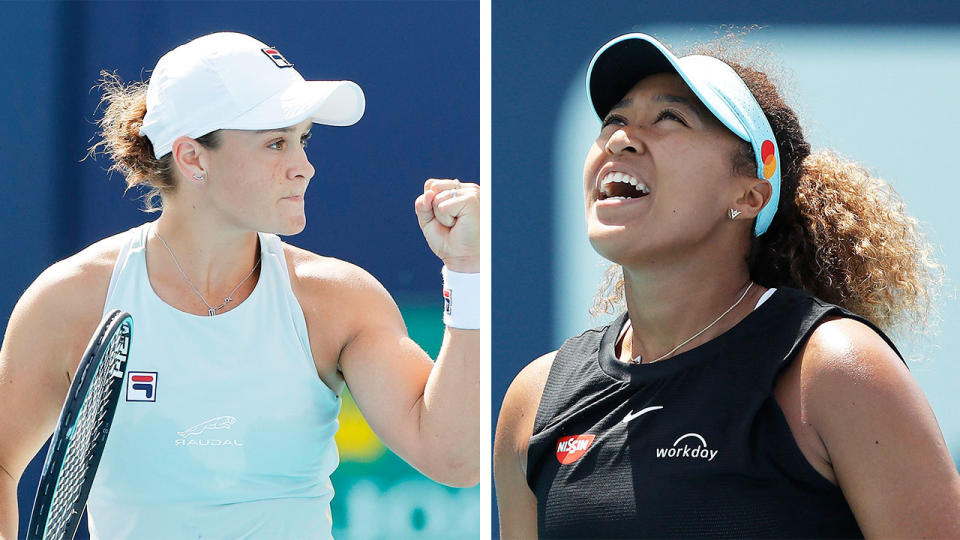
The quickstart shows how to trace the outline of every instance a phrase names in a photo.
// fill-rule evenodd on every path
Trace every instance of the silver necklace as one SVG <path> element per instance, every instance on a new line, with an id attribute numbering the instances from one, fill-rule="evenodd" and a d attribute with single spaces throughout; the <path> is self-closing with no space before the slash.
<path id="1" fill-rule="evenodd" d="M 223 309 L 226 305 L 232 301 L 233 294 L 246 282 L 261 263 L 261 257 L 259 257 L 255 265 L 245 277 L 237 284 L 220 305 L 214 307 L 207 303 L 201 292 L 197 288 L 183 270 L 177 259 L 171 249 L 155 228 L 155 233 L 169 253 L 178 270 L 188 284 L 205 305 L 208 309 L 208 316 L 214 316 L 218 310 Z"/>
<path id="2" fill-rule="evenodd" d="M 658 362 L 668 357 L 685 345 L 705 332 L 714 325 L 737 306 L 745 297 L 753 285 L 752 281 L 750 281 L 738 300 L 712 322 L 704 328 L 678 345 L 670 351 L 650 363 Z M 629 360 L 630 363 L 637 364 L 642 363 L 642 359 L 638 357 Z"/>

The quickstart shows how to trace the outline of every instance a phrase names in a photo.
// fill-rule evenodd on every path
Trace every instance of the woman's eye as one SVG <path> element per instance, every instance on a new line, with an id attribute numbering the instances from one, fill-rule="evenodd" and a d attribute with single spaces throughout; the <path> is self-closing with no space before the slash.
<path id="1" fill-rule="evenodd" d="M 604 128 L 610 125 L 617 125 L 619 126 L 626 125 L 626 121 L 623 117 L 616 115 L 608 115 L 604 120 L 602 124 L 601 128 Z"/>
<path id="2" fill-rule="evenodd" d="M 284 147 L 285 141 L 281 139 L 281 140 L 274 141 L 274 142 L 267 146 L 269 148 L 278 150 L 282 150 Z"/>
<path id="3" fill-rule="evenodd" d="M 684 125 L 687 125 L 685 121 L 682 116 L 678 113 L 674 111 L 669 109 L 665 109 L 659 113 L 657 117 L 657 121 L 664 120 L 673 120 L 678 122 Z"/>

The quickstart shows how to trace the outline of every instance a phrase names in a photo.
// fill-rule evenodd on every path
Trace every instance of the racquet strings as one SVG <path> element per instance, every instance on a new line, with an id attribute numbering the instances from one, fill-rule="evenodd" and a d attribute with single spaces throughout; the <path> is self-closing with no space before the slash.
<path id="1" fill-rule="evenodd" d="M 128 352 L 129 336 L 129 325 L 124 324 L 114 334 L 101 361 L 90 363 L 86 369 L 97 369 L 86 396 L 71 396 L 72 399 L 83 399 L 75 424 L 66 438 L 59 440 L 58 445 L 67 445 L 64 461 L 50 505 L 44 538 L 61 538 L 83 510 L 83 506 L 77 503 L 88 475 L 95 470 L 95 460 L 99 461 L 100 447 L 104 442 L 103 433 L 108 427 L 104 421 L 109 409 L 110 395 L 120 391 L 117 384 L 112 384 L 114 367 L 118 358 L 125 358 Z"/>

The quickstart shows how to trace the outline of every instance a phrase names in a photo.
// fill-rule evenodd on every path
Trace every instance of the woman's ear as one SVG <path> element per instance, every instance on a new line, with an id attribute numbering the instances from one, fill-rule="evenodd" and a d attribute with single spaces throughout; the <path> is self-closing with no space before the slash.
<path id="1" fill-rule="evenodd" d="M 742 193 L 741 197 L 737 199 L 735 209 L 739 211 L 746 218 L 751 219 L 755 218 L 769 201 L 772 194 L 772 186 L 768 181 L 754 178 L 747 187 L 746 191 Z"/>
<path id="2" fill-rule="evenodd" d="M 201 162 L 201 155 L 204 149 L 202 145 L 194 139 L 185 136 L 181 136 L 173 141 L 172 146 L 172 159 L 177 169 L 184 178 L 200 178 L 204 177 L 205 173 L 204 167 Z"/>

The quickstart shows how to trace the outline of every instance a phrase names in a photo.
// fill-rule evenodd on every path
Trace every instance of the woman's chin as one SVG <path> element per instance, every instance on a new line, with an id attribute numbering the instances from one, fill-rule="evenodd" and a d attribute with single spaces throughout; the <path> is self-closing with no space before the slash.
<path id="1" fill-rule="evenodd" d="M 305 216 L 299 216 L 299 217 L 286 220 L 282 225 L 277 227 L 277 230 L 270 232 L 282 236 L 290 236 L 298 234 L 305 229 L 306 221 Z"/>
<path id="2" fill-rule="evenodd" d="M 596 227 L 588 229 L 588 235 L 591 246 L 601 256 L 611 262 L 624 266 L 632 267 L 643 261 L 649 262 L 663 257 L 664 245 L 653 241 L 653 237 L 649 235 L 628 234 L 623 228 Z"/>
<path id="3" fill-rule="evenodd" d="M 607 231 L 595 233 L 591 230 L 589 236 L 590 243 L 594 250 L 601 256 L 609 261 L 620 264 L 636 249 L 635 245 L 624 238 L 622 234 L 616 234 L 610 231 Z"/>

